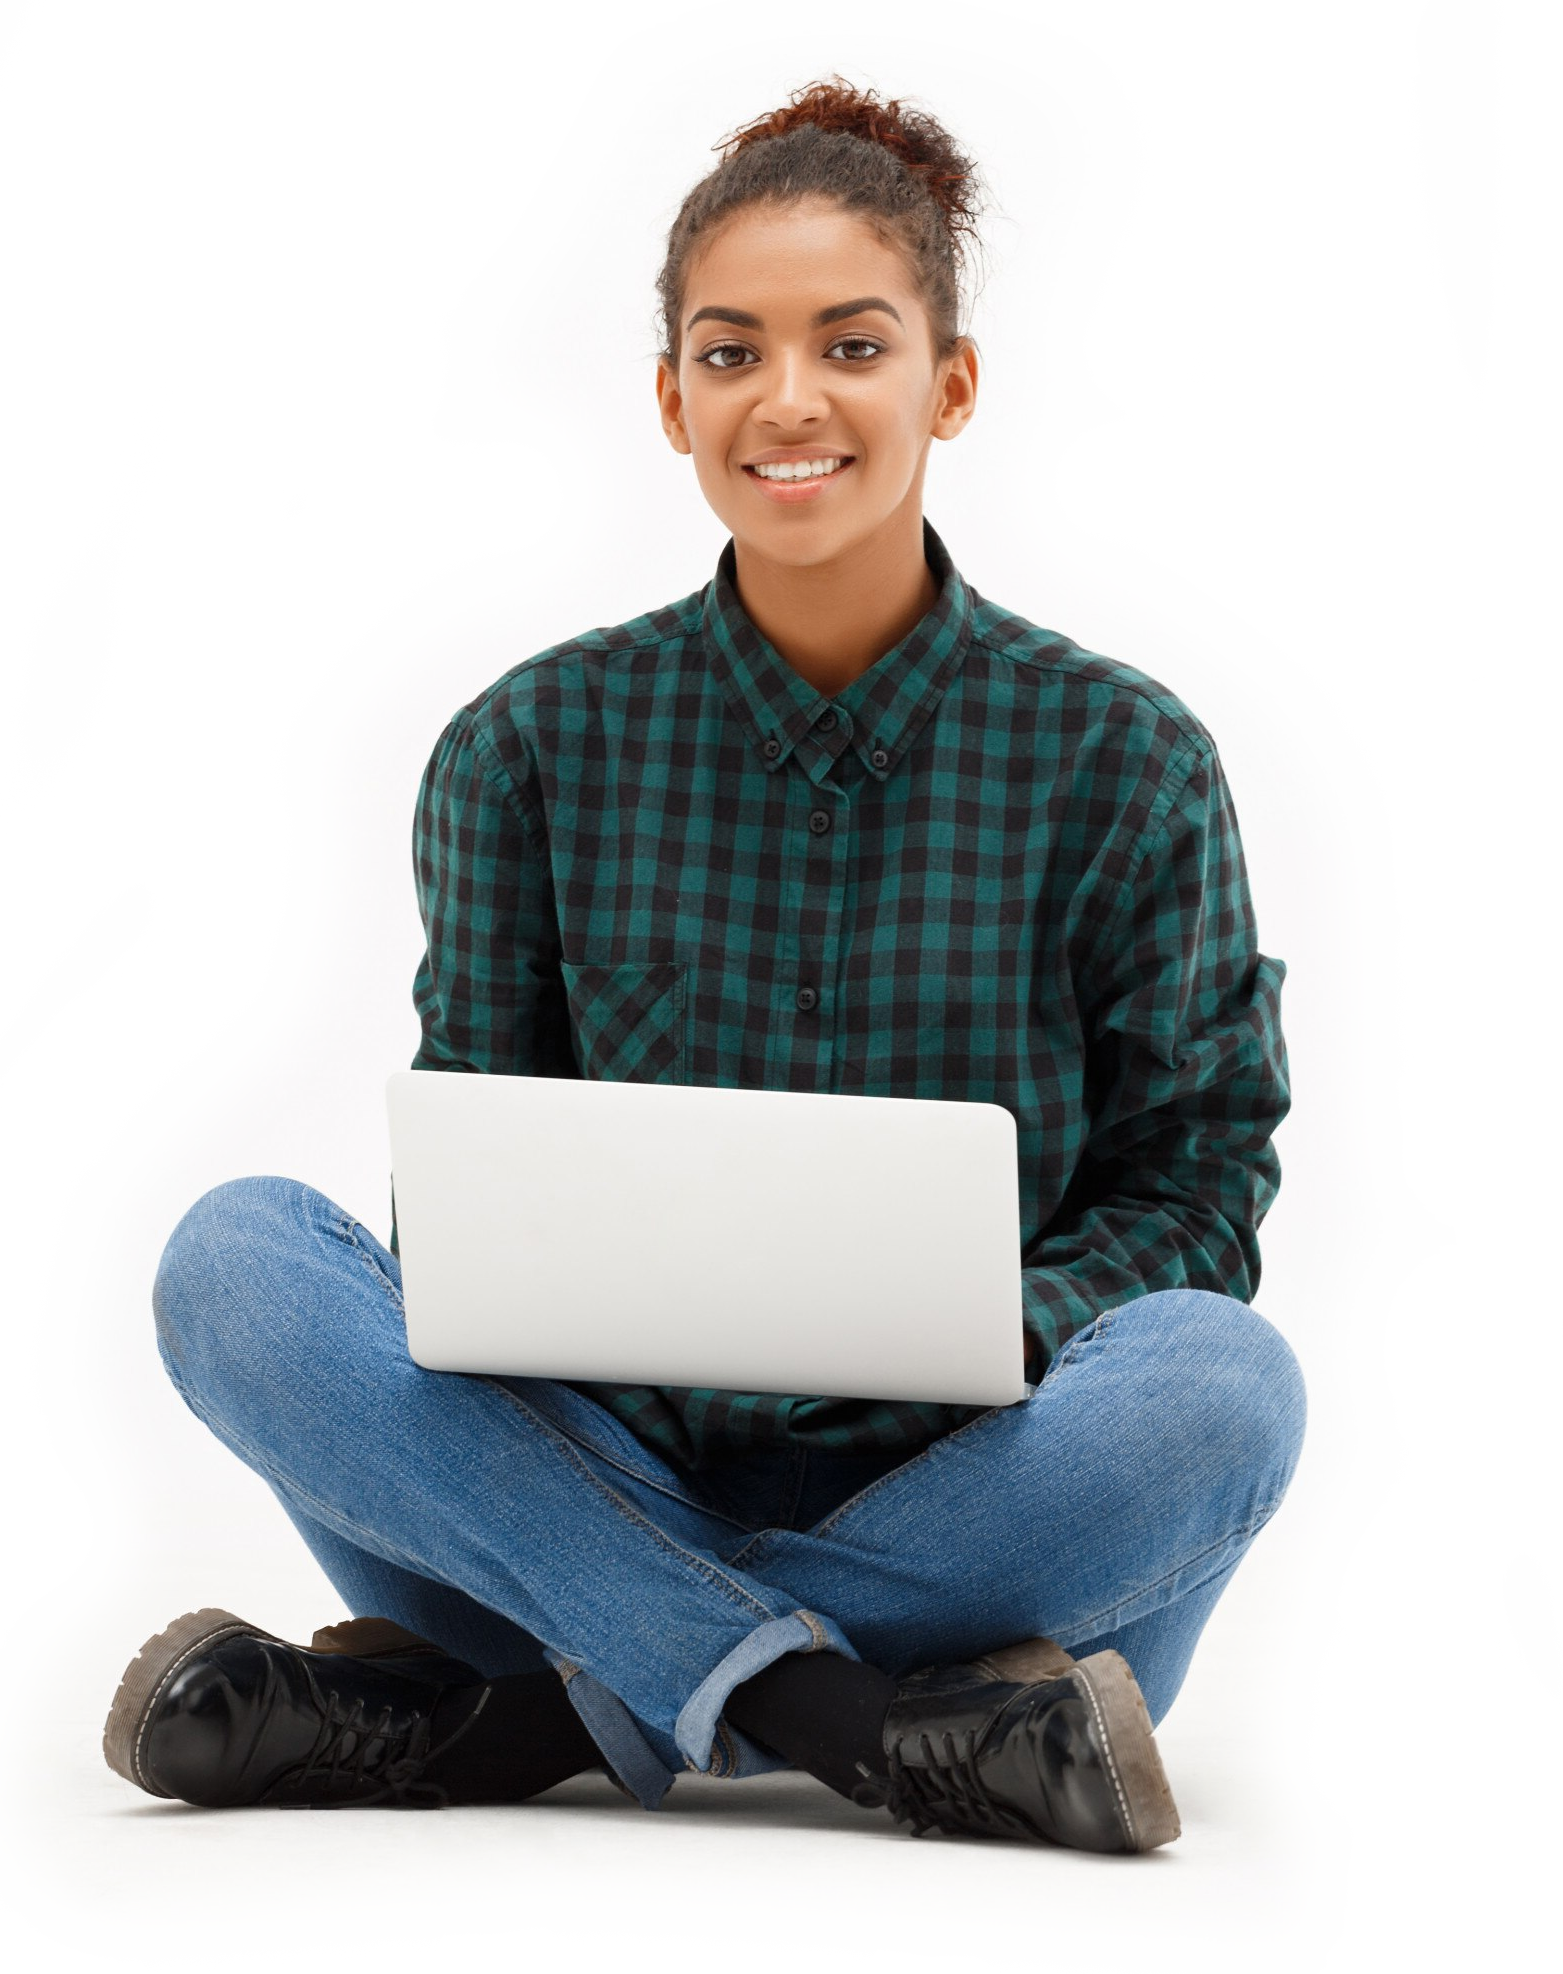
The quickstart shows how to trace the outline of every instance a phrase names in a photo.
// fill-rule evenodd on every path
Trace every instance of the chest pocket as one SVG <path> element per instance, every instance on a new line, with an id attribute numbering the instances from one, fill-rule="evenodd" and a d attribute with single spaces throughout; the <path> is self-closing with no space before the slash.
<path id="1" fill-rule="evenodd" d="M 605 965 L 561 960 L 575 1051 L 583 1076 L 589 1080 L 679 1083 L 683 1079 L 686 993 L 685 962 L 630 962 Z"/>

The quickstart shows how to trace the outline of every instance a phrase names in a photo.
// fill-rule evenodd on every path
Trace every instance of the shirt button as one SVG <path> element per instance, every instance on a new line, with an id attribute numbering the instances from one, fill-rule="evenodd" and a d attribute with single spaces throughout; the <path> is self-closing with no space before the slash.
<path id="1" fill-rule="evenodd" d="M 831 730 L 836 724 L 837 716 L 834 710 L 827 709 L 820 716 L 816 723 L 818 728 L 823 731 Z"/>
<path id="2" fill-rule="evenodd" d="M 815 989 L 809 986 L 803 986 L 797 990 L 795 998 L 797 1007 L 806 1011 L 814 1009 L 818 999 L 818 995 Z"/>
<path id="3" fill-rule="evenodd" d="M 871 755 L 872 765 L 877 768 L 884 768 L 888 762 L 888 754 L 883 748 L 876 748 Z"/>
<path id="4" fill-rule="evenodd" d="M 776 737 L 768 737 L 764 743 L 764 752 L 767 757 L 773 759 L 780 753 L 781 743 Z"/>
<path id="5" fill-rule="evenodd" d="M 810 830 L 817 835 L 823 833 L 831 827 L 831 818 L 829 812 L 818 809 L 810 813 L 809 822 Z"/>

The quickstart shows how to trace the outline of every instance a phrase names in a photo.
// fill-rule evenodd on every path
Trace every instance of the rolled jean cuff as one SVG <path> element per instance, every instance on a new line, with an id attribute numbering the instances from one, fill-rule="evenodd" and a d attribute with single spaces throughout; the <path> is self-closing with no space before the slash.
<path id="1" fill-rule="evenodd" d="M 590 1736 L 603 1755 L 608 1772 L 646 1809 L 656 1810 L 678 1774 L 652 1746 L 635 1717 L 613 1691 L 552 1648 L 544 1646 L 544 1656 L 563 1679 L 567 1695 Z"/>
<path id="2" fill-rule="evenodd" d="M 861 1656 L 841 1629 L 831 1618 L 801 1611 L 765 1620 L 741 1640 L 699 1684 L 677 1715 L 671 1752 L 682 1758 L 685 1770 L 734 1779 L 786 1769 L 792 1764 L 720 1718 L 731 1690 L 789 1651 L 832 1650 L 857 1661 Z M 653 1744 L 641 1722 L 610 1689 L 554 1649 L 545 1647 L 545 1657 L 565 1681 L 567 1694 L 614 1776 L 645 1809 L 657 1808 L 679 1772 Z"/>
<path id="3" fill-rule="evenodd" d="M 812 1652 L 830 1649 L 856 1661 L 860 1655 L 834 1620 L 804 1610 L 766 1620 L 733 1647 L 697 1687 L 678 1713 L 674 1731 L 676 1743 L 690 1769 L 720 1776 L 738 1777 L 769 1772 L 792 1765 L 719 1718 L 732 1690 L 789 1651 Z"/>

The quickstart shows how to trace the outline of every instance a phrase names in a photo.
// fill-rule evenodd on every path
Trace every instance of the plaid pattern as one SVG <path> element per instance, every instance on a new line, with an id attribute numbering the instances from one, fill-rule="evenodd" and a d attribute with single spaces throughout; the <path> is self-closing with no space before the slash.
<path id="1" fill-rule="evenodd" d="M 1286 964 L 1259 952 L 1236 814 L 1212 737 L 1188 709 L 1156 680 L 1001 609 L 966 583 L 925 519 L 925 552 L 940 595 L 915 630 L 831 701 L 821 696 L 761 638 L 738 599 L 731 539 L 704 589 L 624 624 L 590 630 L 516 666 L 454 714 L 426 764 L 412 844 L 427 947 L 413 986 L 423 1034 L 413 1068 L 993 1101 L 1011 1110 L 1018 1132 L 1026 1376 L 1035 1382 L 1063 1343 L 1107 1308 L 1150 1291 L 1189 1284 L 1252 1300 L 1261 1274 L 1256 1231 L 1280 1184 L 1272 1133 L 1291 1103 L 1279 1005 Z M 723 1451 L 764 1442 L 913 1453 L 981 1408 L 592 1382 L 580 1384 L 664 1456 L 693 1472 Z"/>

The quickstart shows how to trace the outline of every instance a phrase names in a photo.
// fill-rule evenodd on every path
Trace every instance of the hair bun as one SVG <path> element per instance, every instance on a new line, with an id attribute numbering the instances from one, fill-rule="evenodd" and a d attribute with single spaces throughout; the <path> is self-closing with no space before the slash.
<path id="1" fill-rule="evenodd" d="M 793 90 L 790 103 L 743 125 L 712 147 L 723 157 L 685 196 L 669 228 L 666 255 L 657 278 L 659 357 L 676 373 L 681 361 L 680 323 L 689 269 L 701 243 L 736 214 L 757 206 L 787 210 L 814 199 L 874 226 L 882 245 L 895 250 L 926 313 L 931 352 L 937 362 L 949 361 L 970 338 L 960 327 L 961 284 L 970 245 L 981 246 L 975 222 L 986 197 L 976 166 L 932 115 L 855 87 L 837 75 Z"/>
<path id="2" fill-rule="evenodd" d="M 873 89 L 858 90 L 838 74 L 833 81 L 817 81 L 793 92 L 789 104 L 753 120 L 713 148 L 721 150 L 724 163 L 751 145 L 809 125 L 879 144 L 893 153 L 924 186 L 941 211 L 952 238 L 973 231 L 978 198 L 975 168 L 936 119 L 923 111 L 902 109 L 903 99 L 880 100 Z"/>

